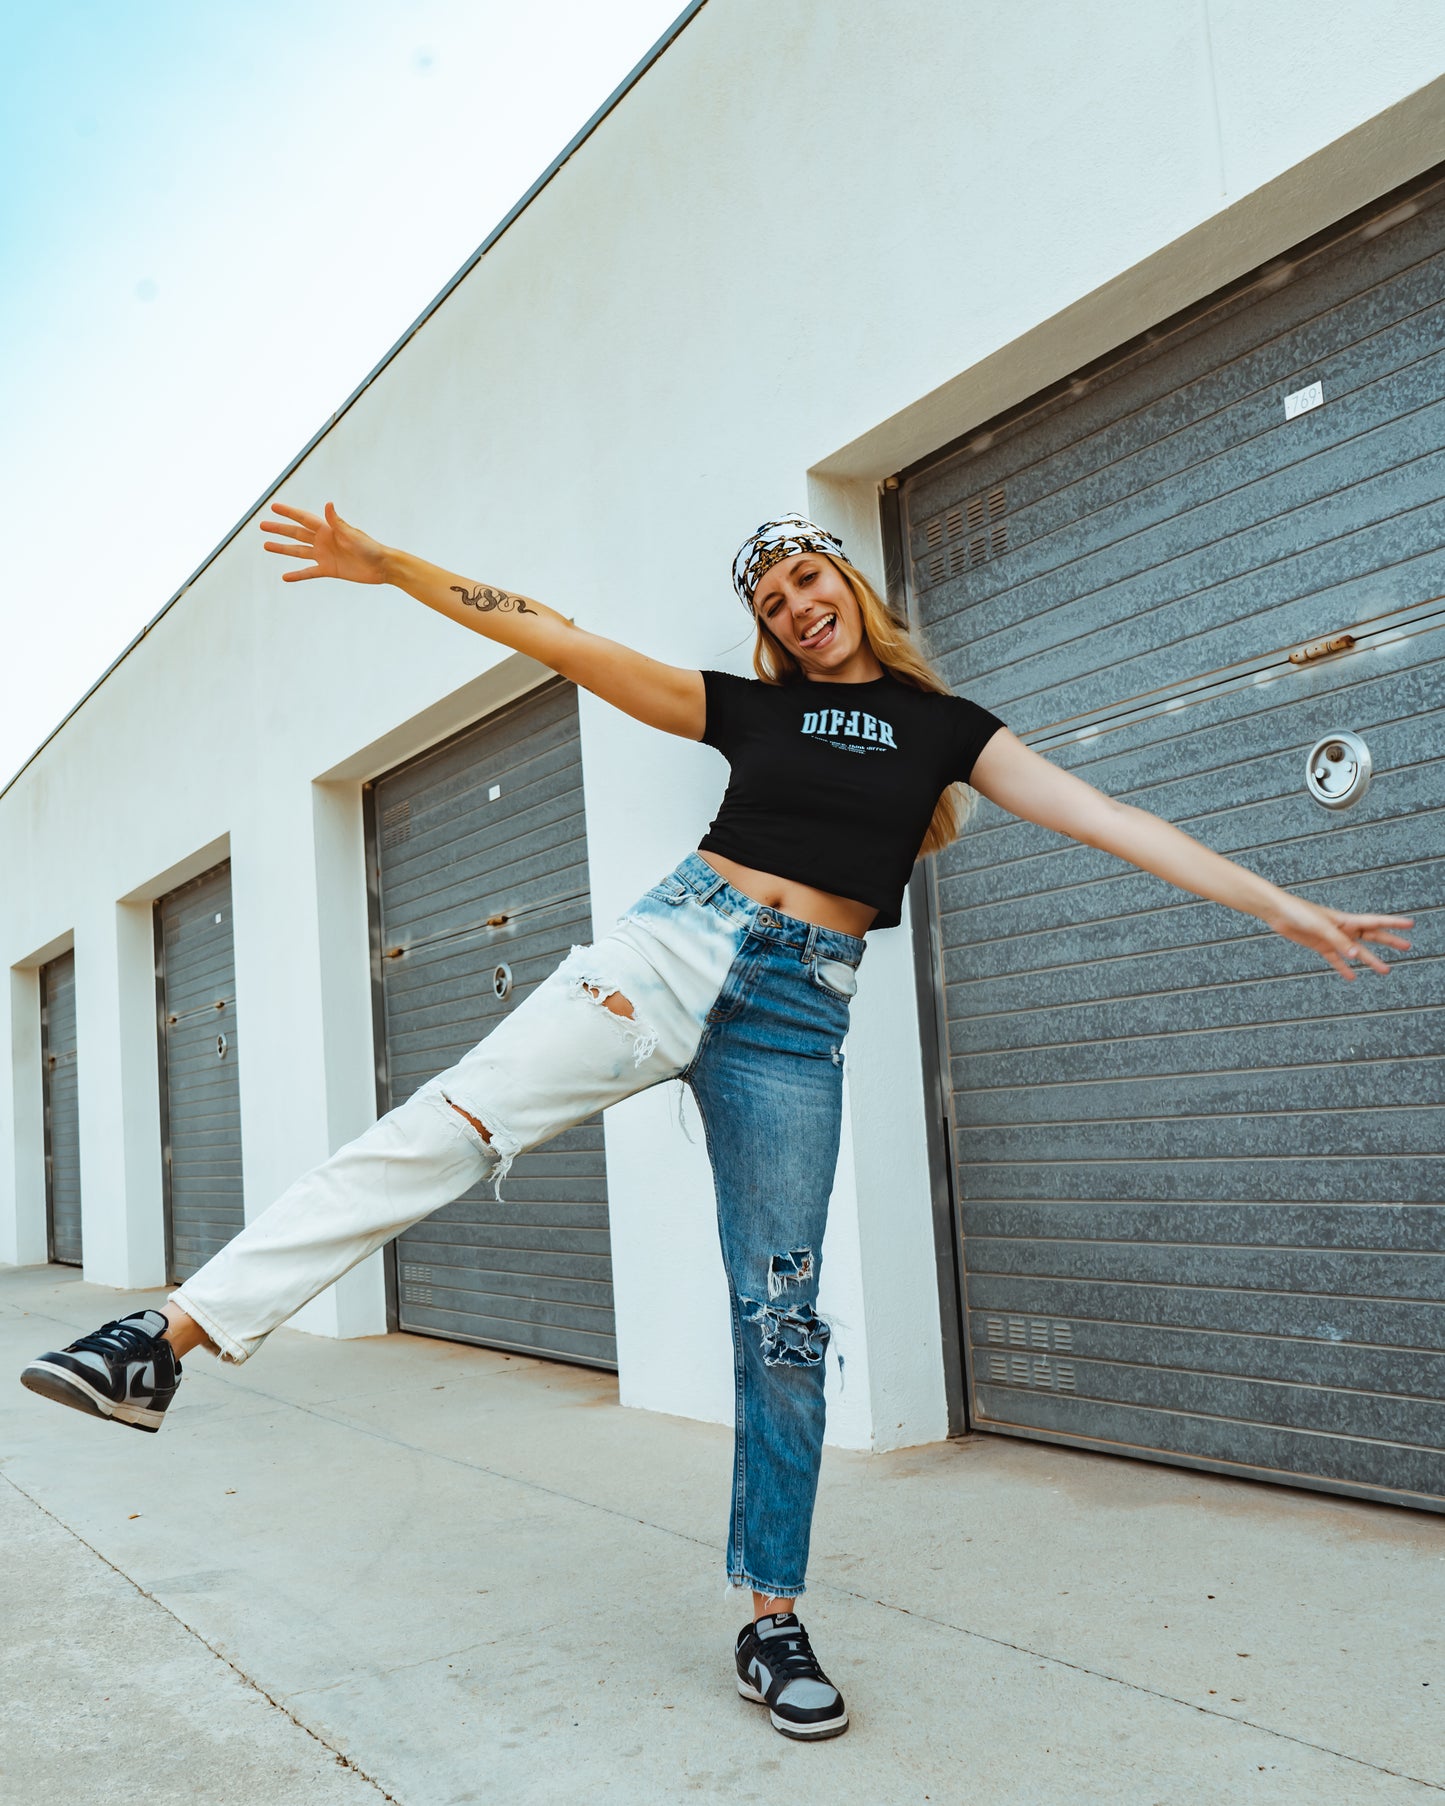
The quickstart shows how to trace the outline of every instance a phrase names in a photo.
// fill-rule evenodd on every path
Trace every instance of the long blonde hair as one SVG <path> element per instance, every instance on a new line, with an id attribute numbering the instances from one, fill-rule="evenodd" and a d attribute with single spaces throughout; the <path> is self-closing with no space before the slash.
<path id="1" fill-rule="evenodd" d="M 896 621 L 867 578 L 852 566 L 825 553 L 817 553 L 838 571 L 858 604 L 866 642 L 881 665 L 897 679 L 919 689 L 949 695 L 955 693 L 914 642 L 907 629 Z M 977 792 L 960 780 L 948 785 L 939 798 L 917 856 L 931 854 L 954 842 L 977 807 Z M 802 679 L 800 663 L 767 632 L 760 618 L 755 617 L 756 633 L 752 657 L 754 671 L 762 682 L 784 684 Z"/>

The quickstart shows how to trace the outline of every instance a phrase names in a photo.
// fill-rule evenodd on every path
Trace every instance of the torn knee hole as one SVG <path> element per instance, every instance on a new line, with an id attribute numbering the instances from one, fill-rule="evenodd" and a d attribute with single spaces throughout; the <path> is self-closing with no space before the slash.
<path id="1" fill-rule="evenodd" d="M 615 990 L 604 996 L 600 985 L 586 984 L 584 980 L 584 988 L 605 1007 L 617 1015 L 636 1019 L 632 1002 L 620 992 Z"/>
<path id="2" fill-rule="evenodd" d="M 501 1183 L 510 1171 L 513 1162 L 524 1149 L 517 1135 L 506 1124 L 497 1122 L 494 1115 L 490 1128 L 464 1107 L 459 1104 L 443 1089 L 437 1086 L 437 1095 L 454 1113 L 462 1118 L 477 1134 L 489 1151 L 488 1174 L 496 1201 L 502 1202 Z"/>
<path id="3" fill-rule="evenodd" d="M 811 1248 L 803 1247 L 773 1255 L 770 1261 L 768 1279 L 768 1295 L 770 1300 L 779 1296 L 787 1287 L 803 1284 L 814 1277 L 814 1257 Z"/>
<path id="4" fill-rule="evenodd" d="M 454 1111 L 466 1119 L 489 1144 L 492 1139 L 490 1131 L 476 1118 L 448 1097 L 446 1100 Z"/>
<path id="5" fill-rule="evenodd" d="M 558 969 L 558 975 L 576 988 L 574 995 L 604 1010 L 632 1044 L 634 1064 L 640 1067 L 656 1050 L 658 1043 L 657 1029 L 638 1020 L 632 1000 L 618 988 L 595 976 L 595 967 L 592 962 L 593 948 L 577 944 Z"/>
<path id="6" fill-rule="evenodd" d="M 746 1298 L 740 1298 L 739 1303 L 744 1321 L 757 1325 L 761 1338 L 764 1366 L 771 1367 L 782 1365 L 817 1366 L 822 1362 L 832 1333 L 829 1324 L 817 1314 L 812 1305 L 804 1301 L 787 1310 Z"/>

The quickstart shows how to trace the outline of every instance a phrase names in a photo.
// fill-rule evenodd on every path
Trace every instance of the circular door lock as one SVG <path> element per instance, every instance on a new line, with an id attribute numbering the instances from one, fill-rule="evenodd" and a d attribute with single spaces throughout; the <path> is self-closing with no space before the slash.
<path id="1" fill-rule="evenodd" d="M 224 1033 L 217 1035 L 216 1049 L 218 1058 L 224 1059 L 228 1050 L 228 1040 Z"/>
<path id="2" fill-rule="evenodd" d="M 499 1000 L 507 998 L 512 986 L 512 975 L 509 965 L 500 962 L 495 968 L 493 974 L 493 987 L 495 995 Z"/>
<path id="3" fill-rule="evenodd" d="M 1340 809 L 1353 805 L 1365 794 L 1371 780 L 1373 760 L 1365 743 L 1357 734 L 1342 731 L 1322 737 L 1308 752 L 1305 770 L 1306 787 L 1315 800 L 1327 808 Z"/>

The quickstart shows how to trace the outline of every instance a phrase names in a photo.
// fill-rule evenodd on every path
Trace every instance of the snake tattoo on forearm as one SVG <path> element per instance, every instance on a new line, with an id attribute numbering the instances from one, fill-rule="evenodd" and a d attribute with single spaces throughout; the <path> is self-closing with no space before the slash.
<path id="1" fill-rule="evenodd" d="M 523 598 L 495 588 L 479 585 L 470 590 L 461 585 L 453 585 L 449 588 L 461 597 L 464 605 L 472 606 L 483 612 L 496 610 L 538 614 L 539 610 L 529 607 Z"/>

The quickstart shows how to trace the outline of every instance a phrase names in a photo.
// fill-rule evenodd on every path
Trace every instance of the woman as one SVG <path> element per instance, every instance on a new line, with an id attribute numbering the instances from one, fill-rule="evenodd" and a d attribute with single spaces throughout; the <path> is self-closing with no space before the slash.
<path id="1" fill-rule="evenodd" d="M 515 1156 L 615 1101 L 671 1077 L 691 1085 L 705 1128 L 731 1305 L 737 1408 L 727 1571 L 732 1584 L 753 1590 L 753 1618 L 736 1641 L 737 1686 L 789 1737 L 817 1740 L 846 1730 L 847 1712 L 791 1607 L 802 1591 L 824 1424 L 824 1358 L 831 1331 L 816 1309 L 821 1244 L 840 1137 L 843 1043 L 867 930 L 896 924 L 914 858 L 955 838 L 970 786 L 1012 813 L 1113 853 L 1192 892 L 1257 916 L 1353 980 L 1352 959 L 1386 973 L 1367 940 L 1405 949 L 1405 917 L 1348 914 L 1294 897 L 1143 810 L 1116 802 L 1025 746 L 994 714 L 949 690 L 828 532 L 796 514 L 764 524 L 734 560 L 734 587 L 755 622 L 754 680 L 670 666 L 581 628 L 534 599 L 476 583 L 375 542 L 326 505 L 324 518 L 277 502 L 265 550 L 311 561 L 284 577 L 393 584 L 442 614 L 536 659 L 650 726 L 722 749 L 732 767 L 721 809 L 703 840 L 595 945 L 579 947 L 473 1050 L 291 1188 L 169 1297 L 165 1311 L 138 1311 L 33 1362 L 21 1377 L 33 1391 L 91 1414 L 155 1431 L 181 1379 L 180 1357 L 197 1344 L 239 1363 L 281 1322 L 379 1245 L 486 1177 L 498 1188 Z"/>

